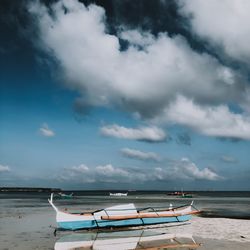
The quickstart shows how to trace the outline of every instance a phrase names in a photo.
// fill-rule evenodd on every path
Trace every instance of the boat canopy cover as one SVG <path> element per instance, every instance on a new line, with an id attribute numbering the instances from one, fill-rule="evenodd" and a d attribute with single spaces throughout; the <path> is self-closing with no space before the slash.
<path id="1" fill-rule="evenodd" d="M 131 214 L 137 214 L 137 210 L 134 204 L 133 203 L 129 203 L 129 204 L 118 205 L 106 208 L 107 209 L 103 209 L 96 212 L 93 214 L 96 216 L 108 215 L 109 216 L 114 215 Z"/>

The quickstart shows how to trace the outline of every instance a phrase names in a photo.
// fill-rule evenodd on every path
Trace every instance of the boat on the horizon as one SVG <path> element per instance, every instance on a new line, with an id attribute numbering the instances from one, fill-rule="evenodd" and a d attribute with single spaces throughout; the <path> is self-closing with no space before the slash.
<path id="1" fill-rule="evenodd" d="M 193 194 L 189 193 L 184 193 L 179 197 L 182 198 L 193 198 Z"/>
<path id="2" fill-rule="evenodd" d="M 106 249 L 113 250 L 148 249 L 178 249 L 182 248 L 189 249 L 196 249 L 202 244 L 196 243 L 191 234 L 175 234 L 163 233 L 158 231 L 152 230 L 134 230 L 132 231 L 103 232 L 101 233 L 76 233 L 69 235 L 64 236 L 59 239 L 55 244 L 54 250 L 71 250 L 75 249 L 94 250 L 102 250 Z"/>
<path id="3" fill-rule="evenodd" d="M 110 196 L 114 196 L 119 197 L 126 196 L 129 194 L 127 193 L 109 193 Z"/>
<path id="4" fill-rule="evenodd" d="M 59 198 L 65 199 L 69 199 L 73 198 L 73 191 L 71 194 L 67 194 L 60 192 L 57 194 L 61 197 Z"/>
<path id="5" fill-rule="evenodd" d="M 173 192 L 166 194 L 170 196 L 175 196 L 179 198 L 193 198 L 193 194 L 184 192 L 182 191 L 177 191 Z"/>
<path id="6" fill-rule="evenodd" d="M 175 223 L 184 222 L 190 220 L 193 214 L 201 212 L 193 206 L 193 202 L 189 205 L 174 207 L 171 205 L 167 208 L 162 209 L 150 207 L 137 209 L 133 203 L 113 206 L 108 208 L 95 211 L 91 212 L 75 213 L 71 213 L 64 211 L 59 210 L 53 203 L 53 195 L 52 193 L 49 202 L 56 212 L 56 220 L 59 228 L 64 229 L 71 230 L 86 229 L 103 228 L 124 227 L 139 226 L 159 224 L 166 223 Z"/>

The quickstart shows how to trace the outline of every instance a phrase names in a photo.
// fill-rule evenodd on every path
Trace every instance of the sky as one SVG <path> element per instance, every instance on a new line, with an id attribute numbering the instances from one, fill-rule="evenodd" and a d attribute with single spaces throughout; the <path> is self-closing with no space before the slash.
<path id="1" fill-rule="evenodd" d="M 188 0 L 134 1 L 130 0 L 96 1 L 60 0 L 56 1 L 1 0 L 0 8 L 0 186 L 53 187 L 68 189 L 113 189 L 192 190 L 250 190 L 250 15 L 250 2 L 246 0 Z"/>

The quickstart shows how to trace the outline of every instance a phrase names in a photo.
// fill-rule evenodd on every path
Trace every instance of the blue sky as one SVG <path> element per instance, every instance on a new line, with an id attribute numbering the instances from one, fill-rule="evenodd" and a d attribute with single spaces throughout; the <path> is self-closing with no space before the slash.
<path id="1" fill-rule="evenodd" d="M 155 1 L 153 10 L 150 2 L 143 6 L 134 2 L 110 1 L 110 5 L 100 2 L 90 5 L 88 0 L 83 3 L 73 0 L 51 3 L 22 1 L 18 4 L 8 0 L 2 5 L 0 25 L 3 36 L 0 41 L 0 84 L 0 186 L 44 186 L 77 189 L 101 189 L 105 188 L 132 189 L 250 190 L 249 150 L 250 146 L 250 108 L 249 65 L 250 53 L 247 45 L 250 40 L 250 30 L 243 27 L 231 32 L 227 32 L 227 24 L 239 26 L 248 21 L 244 11 L 246 2 L 224 1 L 224 6 L 217 2 L 216 12 L 213 5 L 196 0 L 191 4 L 180 1 Z M 204 17 L 211 10 L 215 11 L 214 17 L 209 25 Z M 133 5 L 135 9 L 127 16 L 122 10 Z M 231 2 L 238 4 L 239 12 L 230 7 Z M 139 10 L 137 18 L 134 10 Z M 190 12 L 194 18 L 189 20 Z M 159 20 L 155 22 L 155 14 Z M 243 38 L 235 40 L 235 36 Z"/>

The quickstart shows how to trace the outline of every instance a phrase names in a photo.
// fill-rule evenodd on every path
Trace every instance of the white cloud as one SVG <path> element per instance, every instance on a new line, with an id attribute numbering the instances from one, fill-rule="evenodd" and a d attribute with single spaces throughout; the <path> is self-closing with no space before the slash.
<path id="1" fill-rule="evenodd" d="M 46 123 L 44 123 L 40 129 L 39 128 L 41 135 L 42 135 L 46 137 L 51 137 L 55 136 L 55 135 L 54 131 L 50 129 Z"/>
<path id="2" fill-rule="evenodd" d="M 125 30 L 127 31 L 123 31 L 120 33 L 120 37 L 125 40 L 129 41 L 130 43 L 134 45 L 145 46 L 152 45 L 155 41 L 155 39 L 153 35 L 147 32 L 143 32 L 143 31 L 138 32 L 137 30 Z"/>
<path id="3" fill-rule="evenodd" d="M 114 167 L 110 164 L 107 165 L 101 166 L 97 166 L 96 169 L 95 169 L 98 174 L 98 175 L 104 177 L 107 181 L 107 178 L 113 178 L 111 179 L 118 177 L 123 178 L 130 177 L 129 173 L 126 169 L 116 168 Z"/>
<path id="4" fill-rule="evenodd" d="M 188 159 L 186 158 L 182 158 L 181 161 L 182 166 L 181 168 L 184 172 L 185 175 L 190 178 L 200 180 L 208 180 L 213 181 L 221 179 L 221 177 L 217 174 L 208 168 L 205 168 L 201 170 L 192 162 Z"/>
<path id="5" fill-rule="evenodd" d="M 250 54 L 250 28 L 249 30 L 250 17 L 249 13 L 250 7 L 250 1 L 246 0 L 211 0 L 207 1 L 201 0 L 178 0 L 181 7 L 181 13 L 191 16 L 190 20 L 193 30 L 199 35 L 214 44 L 214 45 L 221 46 L 229 56 L 243 62 L 249 64 Z"/>
<path id="6" fill-rule="evenodd" d="M 0 163 L 0 173 L 6 172 L 10 172 L 10 167 L 5 165 L 1 165 Z"/>
<path id="7" fill-rule="evenodd" d="M 249 91 L 244 77 L 238 72 L 222 65 L 218 60 L 204 52 L 200 54 L 191 48 L 183 36 L 178 35 L 170 37 L 167 33 L 160 33 L 156 36 L 140 30 L 129 30 L 125 28 L 116 35 L 108 34 L 105 22 L 106 18 L 104 9 L 93 4 L 86 7 L 76 0 L 61 0 L 48 9 L 42 4 L 38 2 L 31 2 L 29 12 L 36 18 L 36 22 L 40 36 L 39 44 L 42 49 L 48 52 L 60 66 L 66 83 L 69 88 L 78 90 L 87 104 L 99 106 L 113 106 L 132 113 L 143 119 L 160 118 L 163 114 L 176 123 L 189 126 L 203 134 L 215 136 L 231 137 L 244 139 L 248 137 L 249 120 L 244 114 L 233 114 L 227 107 L 227 103 L 236 103 L 248 108 L 249 99 L 245 92 Z M 116 125 L 101 128 L 104 135 L 131 139 L 142 140 L 161 141 L 164 136 L 164 132 L 150 128 L 129 129 Z M 178 94 L 197 104 L 192 108 L 189 101 L 187 103 L 191 109 L 185 108 L 186 113 L 181 112 L 182 117 L 177 117 L 174 113 L 173 103 Z M 233 49 L 242 50 L 241 54 L 247 55 L 248 43 L 245 47 L 226 45 L 232 55 L 238 54 Z M 128 49 L 122 52 L 120 48 L 119 39 L 125 39 L 129 44 Z M 214 29 L 225 22 L 218 19 L 216 25 L 212 22 L 208 25 Z M 198 126 L 192 120 L 194 108 L 198 116 Z M 208 12 L 211 17 L 216 19 L 219 13 L 215 10 Z M 200 8 L 203 14 L 203 2 L 210 6 L 210 1 L 202 1 Z M 224 115 L 225 126 L 221 125 L 220 114 Z M 228 30 L 234 34 L 234 30 L 227 24 Z M 220 127 L 216 128 L 214 123 L 219 120 Z M 229 132 L 229 126 L 232 122 L 233 126 Z M 189 1 L 183 8 L 187 8 Z M 218 34 L 224 32 L 219 29 Z M 248 27 L 246 22 L 243 28 Z M 202 115 L 205 121 L 201 121 Z"/>
<path id="8" fill-rule="evenodd" d="M 184 158 L 178 161 L 173 161 L 163 167 L 152 168 L 145 172 L 145 168 L 127 168 L 115 167 L 110 164 L 91 167 L 82 164 L 78 166 L 69 167 L 65 168 L 63 172 L 59 175 L 58 179 L 65 181 L 72 181 L 86 183 L 104 182 L 109 183 L 131 183 L 138 182 L 142 183 L 147 181 L 172 180 L 186 180 L 190 181 L 195 180 L 205 180 L 214 181 L 219 180 L 223 178 L 209 168 L 199 169 L 196 164 L 192 162 L 186 158 Z"/>
<path id="9" fill-rule="evenodd" d="M 89 171 L 89 167 L 83 164 L 78 165 L 80 166 L 74 166 L 70 168 L 71 170 L 77 172 L 81 173 L 85 173 Z"/>
<path id="10" fill-rule="evenodd" d="M 102 182 L 113 183 L 117 183 L 121 182 L 126 183 L 130 182 L 135 179 L 139 181 L 143 181 L 142 175 L 135 175 L 127 170 L 123 168 L 119 168 L 115 167 L 110 164 L 105 165 L 101 165 L 94 167 L 89 167 L 84 164 L 80 164 L 82 165 L 65 168 L 63 173 L 59 177 L 59 179 L 69 181 L 73 180 L 87 183 Z"/>
<path id="11" fill-rule="evenodd" d="M 192 162 L 187 158 L 182 158 L 181 160 L 170 163 L 168 167 L 164 168 L 160 167 L 156 168 L 154 173 L 153 174 L 160 180 L 186 179 L 187 180 L 205 180 L 214 181 L 218 180 L 223 179 L 223 178 L 209 168 L 199 169 L 196 165 L 196 164 Z"/>
<path id="12" fill-rule="evenodd" d="M 206 135 L 210 136 L 225 137 L 241 139 L 250 140 L 250 118 L 248 115 L 240 114 L 231 113 L 227 106 L 222 105 L 213 107 L 207 106 L 202 106 L 197 104 L 192 100 L 186 98 L 182 96 L 178 96 L 176 100 L 167 108 L 165 118 L 169 121 L 187 126 Z"/>
<path id="13" fill-rule="evenodd" d="M 101 133 L 106 136 L 110 136 L 125 139 L 135 140 L 153 142 L 161 142 L 165 140 L 167 136 L 165 132 L 161 129 L 157 127 L 153 126 L 149 127 L 129 128 L 128 128 L 114 124 L 115 125 L 110 125 L 101 127 Z"/>
<path id="14" fill-rule="evenodd" d="M 38 15 L 38 25 L 44 49 L 49 51 L 58 61 L 62 67 L 70 87 L 78 89 L 82 93 L 87 93 L 87 97 L 90 103 L 98 105 L 116 104 L 149 117 L 152 111 L 158 112 L 175 95 L 176 91 L 181 92 L 188 96 L 193 96 L 202 101 L 210 100 L 218 102 L 222 99 L 233 97 L 239 94 L 234 84 L 228 85 L 222 72 L 228 69 L 219 64 L 215 59 L 205 53 L 201 55 L 193 51 L 182 36 L 178 36 L 170 38 L 167 33 L 161 33 L 156 37 L 149 33 L 136 30 L 125 30 L 120 33 L 120 37 L 127 40 L 131 45 L 127 51 L 120 51 L 119 36 L 111 35 L 106 33 L 104 9 L 95 5 L 91 5 L 87 8 L 82 4 L 74 0 L 64 1 L 59 2 L 52 7 L 53 17 L 49 15 L 49 11 L 43 6 L 39 4 L 33 4 L 30 10 L 34 15 Z M 234 72 L 230 72 L 230 84 L 234 78 Z M 135 44 L 142 45 L 143 49 L 136 48 Z M 65 7 L 69 11 L 65 15 Z"/>
<path id="15" fill-rule="evenodd" d="M 151 152 L 144 152 L 137 150 L 128 148 L 124 148 L 122 149 L 121 150 L 122 154 L 127 157 L 130 158 L 132 158 L 146 161 L 147 160 L 160 161 L 160 157 L 155 153 Z"/>

